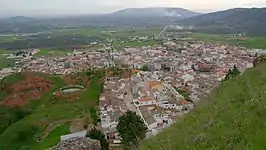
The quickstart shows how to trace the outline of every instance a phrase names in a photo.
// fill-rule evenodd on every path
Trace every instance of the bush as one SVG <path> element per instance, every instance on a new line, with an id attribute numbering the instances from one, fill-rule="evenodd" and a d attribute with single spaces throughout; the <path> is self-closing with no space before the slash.
<path id="1" fill-rule="evenodd" d="M 93 123 L 96 127 L 98 121 L 98 117 L 96 109 L 93 107 L 92 107 L 88 110 L 90 111 L 90 115 L 93 121 Z"/>
<path id="2" fill-rule="evenodd" d="M 89 132 L 86 136 L 86 137 L 90 137 L 91 139 L 95 139 L 100 141 L 101 145 L 101 150 L 108 150 L 109 148 L 109 144 L 104 134 L 105 133 L 103 133 L 99 130 L 98 130 L 95 128 L 93 128 L 93 129 L 89 131 Z"/>

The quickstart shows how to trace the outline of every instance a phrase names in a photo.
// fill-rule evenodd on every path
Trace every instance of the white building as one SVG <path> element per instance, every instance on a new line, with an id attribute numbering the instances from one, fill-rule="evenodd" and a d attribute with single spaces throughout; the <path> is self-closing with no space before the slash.
<path id="1" fill-rule="evenodd" d="M 152 97 L 146 96 L 148 97 L 143 96 L 145 97 L 140 97 L 139 99 L 135 99 L 133 100 L 136 105 L 136 106 L 140 106 L 155 105 L 156 103 L 156 99 L 155 99 Z"/>

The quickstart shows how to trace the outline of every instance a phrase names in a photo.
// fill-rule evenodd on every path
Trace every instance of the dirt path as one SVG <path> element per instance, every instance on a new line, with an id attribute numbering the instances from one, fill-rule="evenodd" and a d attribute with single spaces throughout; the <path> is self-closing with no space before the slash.
<path id="1" fill-rule="evenodd" d="M 48 126 L 44 132 L 43 136 L 38 139 L 38 142 L 41 142 L 39 143 L 43 142 L 52 131 L 61 125 L 67 123 L 67 122 L 71 122 L 71 120 L 59 120 L 61 121 L 57 121 L 52 123 Z"/>

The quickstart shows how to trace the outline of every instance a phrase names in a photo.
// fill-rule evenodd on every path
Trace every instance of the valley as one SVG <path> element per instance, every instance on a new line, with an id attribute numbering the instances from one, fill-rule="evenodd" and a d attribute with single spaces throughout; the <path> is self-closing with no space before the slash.
<path id="1" fill-rule="evenodd" d="M 264 18 L 257 15 L 265 16 L 265 8 L 238 8 L 204 14 L 199 13 L 180 8 L 154 7 L 156 8 L 130 8 L 103 15 L 74 16 L 53 18 L 45 18 L 13 17 L 0 20 L 0 121 L 0 149 L 20 150 L 25 149 L 41 150 L 56 149 L 64 144 L 71 146 L 70 140 L 76 139 L 76 144 L 84 140 L 96 139 L 103 150 L 120 148 L 149 150 L 172 149 L 261 149 L 265 146 L 263 136 L 264 131 L 263 124 L 265 60 L 266 49 L 265 40 L 266 23 Z"/>

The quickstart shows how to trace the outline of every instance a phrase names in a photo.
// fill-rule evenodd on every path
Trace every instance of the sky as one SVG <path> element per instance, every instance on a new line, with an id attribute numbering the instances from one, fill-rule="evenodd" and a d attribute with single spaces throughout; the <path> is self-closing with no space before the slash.
<path id="1" fill-rule="evenodd" d="M 19 16 L 17 15 L 25 16 L 38 16 L 60 15 L 67 15 L 86 14 L 90 14 L 109 13 L 118 10 L 126 8 L 132 8 L 155 7 L 179 7 L 199 12 L 209 12 L 228 9 L 238 7 L 266 7 L 266 0 L 0 0 L 0 16 Z"/>

